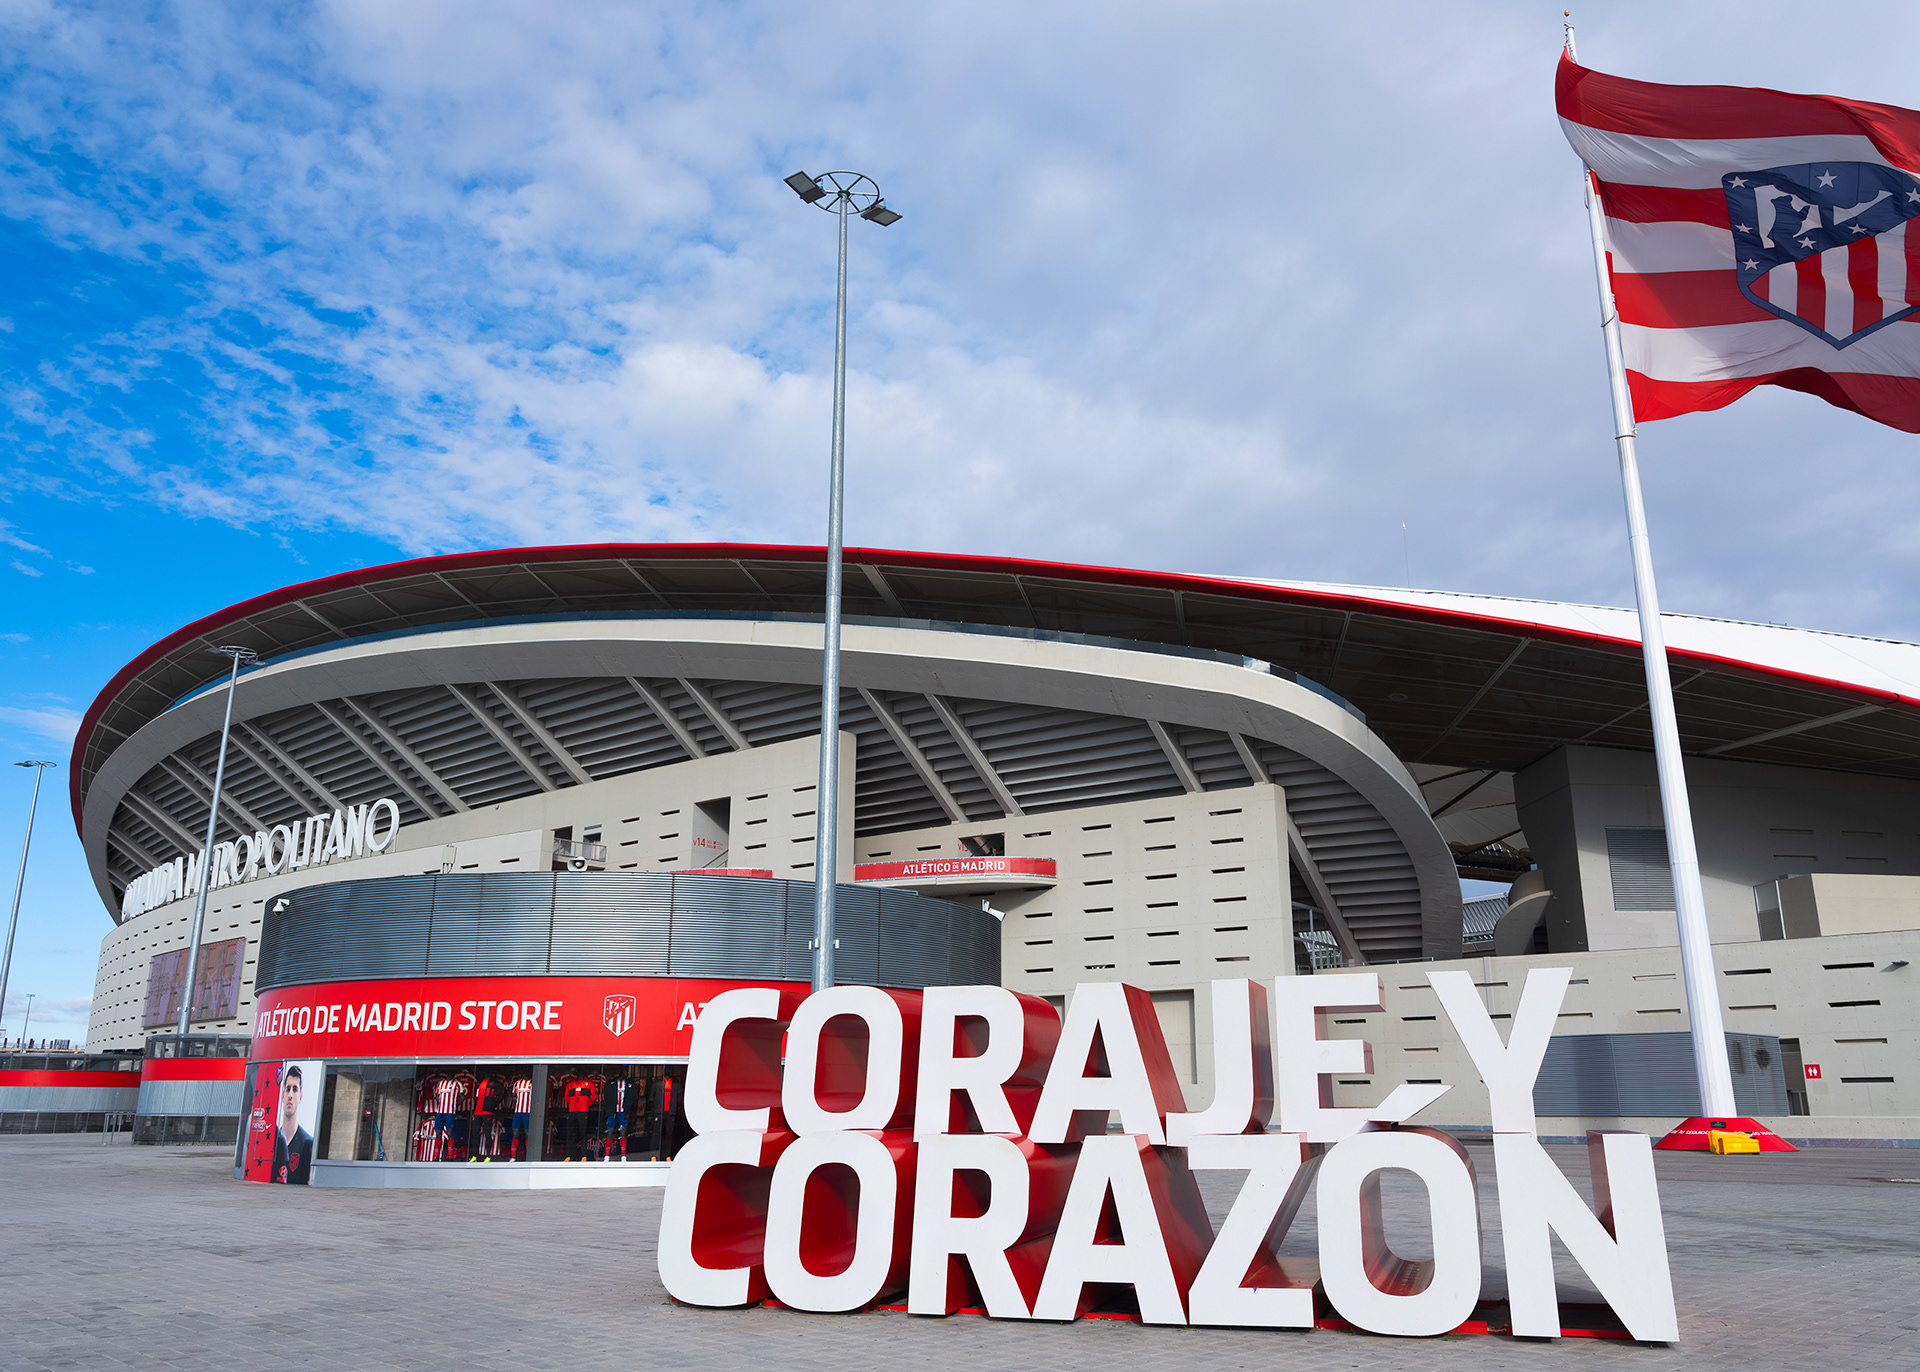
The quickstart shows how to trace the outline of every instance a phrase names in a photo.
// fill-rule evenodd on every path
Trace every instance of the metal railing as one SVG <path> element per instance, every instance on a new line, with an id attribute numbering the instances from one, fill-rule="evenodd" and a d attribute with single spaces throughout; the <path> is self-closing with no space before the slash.
<path id="1" fill-rule="evenodd" d="M 555 840 L 553 855 L 556 859 L 564 861 L 583 861 L 603 864 L 608 860 L 608 845 L 583 841 Z"/>
<path id="2" fill-rule="evenodd" d="M 1312 905 L 1296 901 L 1291 904 L 1296 923 L 1295 938 L 1310 967 L 1315 971 L 1346 967 L 1347 961 L 1335 935 L 1327 925 L 1324 914 Z M 1301 914 L 1305 915 L 1306 928 L 1302 930 L 1297 927 Z"/>

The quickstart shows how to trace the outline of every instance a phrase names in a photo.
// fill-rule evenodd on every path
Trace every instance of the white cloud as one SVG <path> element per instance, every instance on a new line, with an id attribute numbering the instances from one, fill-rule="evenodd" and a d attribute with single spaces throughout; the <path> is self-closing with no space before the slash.
<path id="1" fill-rule="evenodd" d="M 30 1016 L 26 1021 L 26 1037 L 31 1040 L 68 1038 L 78 1043 L 84 1040 L 91 1009 L 91 996 L 65 999 L 51 999 L 35 997 L 31 1003 Z M 9 988 L 4 1010 L 0 1010 L 0 1030 L 16 1039 L 21 1036 L 22 1018 L 30 1010 L 26 992 L 18 989 L 17 985 Z"/>
<path id="2" fill-rule="evenodd" d="M 0 543 L 28 552 L 45 554 L 45 549 L 27 540 L 11 525 L 0 519 Z"/>
<path id="3" fill-rule="evenodd" d="M 10 724 L 42 737 L 71 745 L 82 717 L 78 711 L 62 708 L 26 708 L 0 706 L 0 723 Z"/>
<path id="4" fill-rule="evenodd" d="M 39 578 L 44 575 L 40 570 L 17 559 L 10 560 L 10 566 L 16 571 L 30 578 Z"/>
<path id="5" fill-rule="evenodd" d="M 1629 592 L 1576 170 L 1550 109 L 1557 27 L 1504 5 L 1304 10 L 1228 1 L 1199 8 L 1013 5 L 649 7 L 336 0 L 298 17 L 192 5 L 165 27 L 108 11 L 24 10 L 0 21 L 25 59 L 0 101 L 21 148 L 0 207 L 53 241 L 113 254 L 169 304 L 113 322 L 5 383 L 6 430 L 41 481 L 258 527 L 351 529 L 413 551 L 610 538 L 819 539 L 827 430 L 833 226 L 778 184 L 785 171 L 853 163 L 876 174 L 907 219 L 889 230 L 853 225 L 848 537 L 857 542 L 1371 582 L 1399 581 L 1405 519 L 1420 583 L 1619 602 Z M 1675 608 L 1920 634 L 1920 484 L 1898 436 L 1799 396 L 1757 396 L 1720 415 L 1647 427 L 1642 443 L 1668 604 Z M 1648 79 L 1759 82 L 1905 100 L 1905 11 L 1866 3 L 1835 19 L 1830 58 L 1727 3 L 1677 13 L 1629 3 L 1583 35 L 1589 61 Z M 172 418 L 142 408 L 153 390 L 189 372 L 205 378 Z M 62 179 L 61 148 L 90 174 Z"/>

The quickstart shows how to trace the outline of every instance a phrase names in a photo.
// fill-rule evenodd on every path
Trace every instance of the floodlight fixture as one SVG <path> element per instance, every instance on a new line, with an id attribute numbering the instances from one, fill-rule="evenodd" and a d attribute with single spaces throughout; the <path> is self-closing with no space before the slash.
<path id="1" fill-rule="evenodd" d="M 806 203 L 813 203 L 825 197 L 827 192 L 815 179 L 803 171 L 798 171 L 785 179 L 785 184 L 789 185 Z"/>
<path id="2" fill-rule="evenodd" d="M 898 221 L 902 216 L 886 207 L 883 202 L 876 201 L 873 205 L 861 212 L 860 217 L 883 227 L 888 226 Z"/>

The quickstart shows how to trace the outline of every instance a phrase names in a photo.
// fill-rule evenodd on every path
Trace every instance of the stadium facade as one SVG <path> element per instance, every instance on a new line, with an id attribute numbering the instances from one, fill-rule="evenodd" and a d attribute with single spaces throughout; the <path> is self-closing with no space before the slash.
<path id="1" fill-rule="evenodd" d="M 87 1048 L 175 1063 L 245 1040 L 256 1064 L 299 1063 L 314 1179 L 339 1184 L 581 1184 L 653 1174 L 680 1137 L 676 1102 L 694 1015 L 722 987 L 805 983 L 811 915 L 824 550 L 736 545 L 611 545 L 479 552 L 371 568 L 265 594 L 181 629 L 121 670 L 88 711 L 75 746 L 71 796 L 91 875 L 116 925 L 103 941 Z M 1639 647 L 1628 612 L 1562 604 L 861 549 L 845 565 L 840 977 L 888 987 L 999 982 L 1060 1001 L 1080 982 L 1124 980 L 1150 992 L 1194 1104 L 1210 1094 L 1210 982 L 1369 966 L 1385 973 L 1382 1010 L 1336 1017 L 1328 1032 L 1373 1043 L 1373 1069 L 1335 1084 L 1338 1102 L 1367 1103 L 1401 1082 L 1474 1080 L 1411 965 L 1468 961 L 1495 1014 L 1509 1012 L 1530 964 L 1577 968 L 1541 1088 L 1543 1115 L 1670 1122 L 1696 1112 Z M 1920 931 L 1920 647 L 1671 615 L 1672 659 L 1741 1107 L 1790 1138 L 1915 1138 L 1915 1012 L 1908 986 Z M 190 1041 L 171 1043 L 226 688 L 214 645 L 251 647 L 262 661 L 240 677 Z M 259 1081 L 222 1065 L 230 1118 L 275 1117 Z M 1458 1086 L 1422 1119 L 1469 1129 L 1485 1118 L 1477 1086 Z M 155 1137 L 207 1106 L 184 1107 L 143 1080 L 140 1112 Z M 1509 895 L 1462 906 L 1461 878 L 1512 884 Z"/>

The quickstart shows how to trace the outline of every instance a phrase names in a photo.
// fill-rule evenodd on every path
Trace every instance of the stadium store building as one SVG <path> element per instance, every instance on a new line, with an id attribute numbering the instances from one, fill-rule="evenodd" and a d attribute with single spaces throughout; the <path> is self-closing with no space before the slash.
<path id="1" fill-rule="evenodd" d="M 805 983 L 812 914 L 822 549 L 725 545 L 616 545 L 475 553 L 372 568 L 270 593 L 187 626 L 128 664 L 88 711 L 76 744 L 72 799 L 92 874 L 117 924 L 103 942 L 88 1048 L 172 1053 L 196 863 L 227 689 L 210 645 L 241 643 L 263 659 L 240 678 L 192 1030 L 250 1039 L 252 1067 L 228 1086 L 250 1174 L 368 1185 L 566 1185 L 653 1178 L 685 1133 L 676 1104 L 694 1016 L 722 987 Z M 1497 1015 L 1539 960 L 1578 968 L 1541 1088 L 1550 1116 L 1670 1122 L 1695 1111 L 1639 657 L 1629 612 L 1557 604 L 853 549 L 846 560 L 838 894 L 841 979 L 900 988 L 995 981 L 1063 1003 L 1076 983 L 1121 979 L 1149 990 L 1194 1106 L 1209 1098 L 1211 980 L 1389 966 L 1382 1008 L 1327 1027 L 1374 1043 L 1374 1071 L 1332 1083 L 1336 1103 L 1368 1103 L 1401 1081 L 1473 1079 L 1456 1046 L 1437 1040 L 1425 979 L 1403 964 L 1469 962 Z M 1920 648 L 1675 616 L 1670 638 L 1743 1108 L 1791 1136 L 1914 1138 L 1912 998 L 1898 995 L 1919 923 Z M 1473 1129 L 1486 1103 L 1463 1084 L 1422 1120 Z M 1462 906 L 1461 877 L 1512 884 L 1511 894 Z M 158 1095 L 147 1134 L 166 1136 Z"/>

